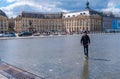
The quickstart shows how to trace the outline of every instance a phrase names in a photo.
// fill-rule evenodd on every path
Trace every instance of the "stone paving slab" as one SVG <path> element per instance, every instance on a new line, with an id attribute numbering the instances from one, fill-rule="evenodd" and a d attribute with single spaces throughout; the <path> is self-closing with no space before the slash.
<path id="1" fill-rule="evenodd" d="M 9 64 L 2 61 L 0 63 L 0 79 L 45 79 L 41 77 L 26 71 L 13 66 Z M 4 76 L 3 77 L 3 75 L 4 75 Z"/>
<path id="2" fill-rule="evenodd" d="M 9 79 L 6 77 L 1 74 L 0 75 L 0 79 Z"/>

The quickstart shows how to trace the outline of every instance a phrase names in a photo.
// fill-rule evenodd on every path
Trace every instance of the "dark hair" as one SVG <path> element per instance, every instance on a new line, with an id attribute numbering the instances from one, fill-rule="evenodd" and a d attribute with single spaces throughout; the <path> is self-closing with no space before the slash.
<path id="1" fill-rule="evenodd" d="M 87 33 L 87 31 L 83 31 L 83 33 Z"/>

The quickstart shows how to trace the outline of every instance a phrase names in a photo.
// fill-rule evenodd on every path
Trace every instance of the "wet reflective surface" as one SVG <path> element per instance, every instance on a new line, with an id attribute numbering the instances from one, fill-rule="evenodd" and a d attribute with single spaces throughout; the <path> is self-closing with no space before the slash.
<path id="1" fill-rule="evenodd" d="M 91 40 L 91 44 L 89 48 L 89 60 L 84 60 L 83 48 L 80 44 L 80 39 L 81 35 L 65 36 L 56 36 L 44 38 L 20 39 L 2 40 L 0 40 L 0 56 L 2 60 L 8 63 L 36 74 L 45 78 L 46 79 L 119 79 L 120 77 L 119 73 L 120 73 L 120 48 L 120 34 L 91 34 L 90 36 Z"/>

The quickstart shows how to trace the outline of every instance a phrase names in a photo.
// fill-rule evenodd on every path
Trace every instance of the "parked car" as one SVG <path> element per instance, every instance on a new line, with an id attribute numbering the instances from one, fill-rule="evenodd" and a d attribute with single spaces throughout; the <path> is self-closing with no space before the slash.
<path id="1" fill-rule="evenodd" d="M 17 35 L 19 36 L 32 36 L 32 32 L 22 32 Z"/>
<path id="2" fill-rule="evenodd" d="M 1 35 L 0 33 L 0 37 L 16 37 L 15 33 L 2 33 Z"/>
<path id="3" fill-rule="evenodd" d="M 3 37 L 3 34 L 0 33 L 0 37 Z"/>
<path id="4" fill-rule="evenodd" d="M 40 33 L 34 33 L 33 36 L 40 36 Z"/>
<path id="5" fill-rule="evenodd" d="M 9 33 L 9 36 L 12 37 L 16 37 L 16 34 L 14 33 Z"/>

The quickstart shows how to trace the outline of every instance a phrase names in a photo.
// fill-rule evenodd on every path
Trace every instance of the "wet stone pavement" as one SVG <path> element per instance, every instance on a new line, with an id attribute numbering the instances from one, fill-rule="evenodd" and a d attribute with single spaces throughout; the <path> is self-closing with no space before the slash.
<path id="1" fill-rule="evenodd" d="M 6 63 L 2 61 L 0 63 L 0 79 L 43 79 L 43 78 L 31 73 L 18 68 L 9 64 Z"/>
<path id="2" fill-rule="evenodd" d="M 120 34 L 118 33 L 114 34 L 91 34 L 89 35 L 91 39 L 91 43 L 89 47 L 89 58 L 88 60 L 84 60 L 83 48 L 80 44 L 80 39 L 81 35 L 65 36 L 56 36 L 44 38 L 21 39 L 4 40 L 0 40 L 0 56 L 2 60 L 10 64 L 27 71 L 35 74 L 45 79 L 120 79 L 120 53 Z M 11 72 L 9 70 L 8 68 L 8 71 L 4 71 L 7 73 Z M 1 71 L 1 67 L 0 69 Z"/>

